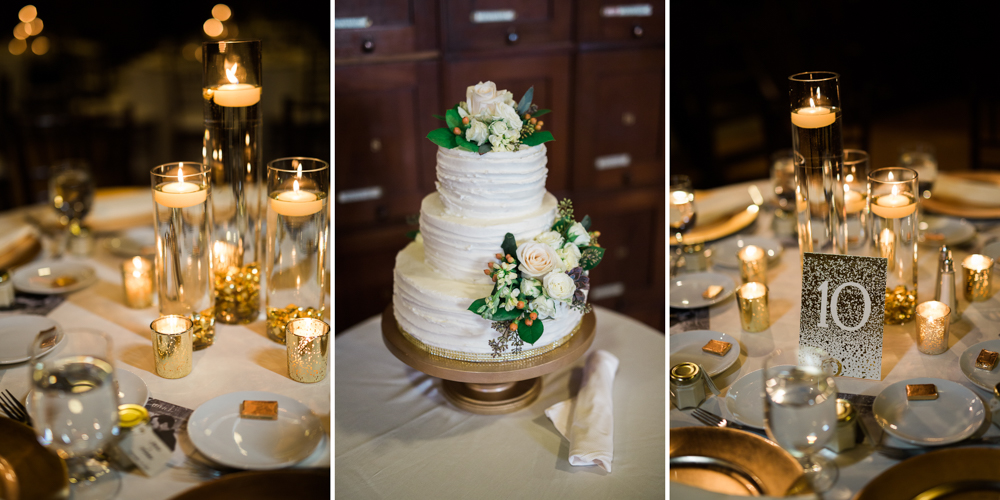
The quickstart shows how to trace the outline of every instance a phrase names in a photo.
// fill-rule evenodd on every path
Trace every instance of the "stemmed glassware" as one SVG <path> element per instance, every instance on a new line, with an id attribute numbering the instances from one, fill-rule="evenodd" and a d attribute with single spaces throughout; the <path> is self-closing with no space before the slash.
<path id="1" fill-rule="evenodd" d="M 94 196 L 95 187 L 88 163 L 83 160 L 71 159 L 56 163 L 51 167 L 48 190 L 49 201 L 57 212 L 62 229 L 61 233 L 55 236 L 55 244 L 51 250 L 54 258 L 61 256 L 64 249 L 67 235 L 72 232 L 80 233 L 82 221 L 92 208 Z"/>
<path id="2" fill-rule="evenodd" d="M 796 364 L 782 364 L 790 361 L 781 350 L 777 350 L 766 359 L 763 371 L 764 381 L 765 431 L 770 438 L 802 463 L 805 478 L 816 493 L 827 491 L 834 485 L 839 473 L 836 464 L 817 454 L 837 431 L 837 390 L 832 374 L 840 371 L 830 367 L 836 360 L 827 356 L 820 348 L 800 352 Z"/>
<path id="3" fill-rule="evenodd" d="M 694 202 L 694 194 L 690 178 L 685 175 L 670 175 L 669 206 L 669 218 L 670 234 L 682 248 L 678 251 L 683 253 L 684 242 L 683 235 L 690 231 L 694 226 L 696 221 L 696 208 Z M 679 264 L 680 254 L 675 258 L 675 266 Z"/>
<path id="4" fill-rule="evenodd" d="M 35 429 L 39 442 L 66 460 L 73 499 L 78 500 L 92 498 L 108 499 L 115 497 L 121 482 L 119 475 L 104 462 L 94 458 L 98 451 L 119 433 L 118 395 L 111 355 L 111 341 L 109 335 L 93 330 L 76 330 L 65 333 L 65 338 L 60 342 L 56 330 L 40 333 L 32 345 L 30 367 Z"/>

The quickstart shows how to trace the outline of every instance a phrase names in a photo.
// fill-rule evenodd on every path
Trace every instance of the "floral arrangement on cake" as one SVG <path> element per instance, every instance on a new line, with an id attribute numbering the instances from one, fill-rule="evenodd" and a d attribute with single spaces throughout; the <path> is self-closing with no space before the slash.
<path id="1" fill-rule="evenodd" d="M 515 103 L 512 92 L 497 89 L 492 81 L 468 87 L 466 100 L 447 110 L 444 116 L 434 115 L 434 117 L 445 121 L 447 126 L 433 130 L 426 137 L 435 144 L 450 149 L 457 148 L 481 154 L 492 152 L 517 152 L 521 145 L 534 146 L 554 139 L 550 132 L 542 130 L 543 122 L 537 118 L 551 111 L 547 109 L 540 109 L 533 102 L 533 87 L 529 88 L 520 101 Z"/>
<path id="2" fill-rule="evenodd" d="M 605 249 L 598 244 L 599 231 L 590 231 L 590 217 L 586 216 L 579 222 L 574 220 L 572 202 L 566 199 L 558 204 L 558 215 L 550 230 L 542 233 L 528 241 L 518 244 L 512 233 L 507 233 L 501 246 L 503 253 L 496 254 L 497 262 L 489 262 L 484 272 L 496 283 L 489 297 L 477 299 L 470 305 L 469 310 L 493 322 L 492 327 L 500 333 L 499 337 L 489 341 L 494 357 L 500 356 L 509 349 L 515 354 L 521 352 L 524 343 L 533 344 L 544 334 L 544 320 L 556 317 L 558 304 L 563 303 L 569 307 L 585 313 L 590 311 L 586 293 L 590 287 L 588 272 L 600 263 Z"/>

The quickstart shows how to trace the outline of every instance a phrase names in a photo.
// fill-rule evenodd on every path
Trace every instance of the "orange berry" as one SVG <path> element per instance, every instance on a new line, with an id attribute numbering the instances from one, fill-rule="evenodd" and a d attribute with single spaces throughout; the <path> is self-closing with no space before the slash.
<path id="1" fill-rule="evenodd" d="M 492 269 L 494 267 L 494 263 L 492 262 L 488 262 L 487 265 L 488 269 Z"/>
<path id="2" fill-rule="evenodd" d="M 529 314 L 529 318 L 532 320 L 538 319 L 537 318 L 537 314 L 536 312 L 532 312 Z"/>
<path id="3" fill-rule="evenodd" d="M 510 330 L 515 331 L 518 329 L 518 323 L 514 322 L 509 326 Z"/>
<path id="4" fill-rule="evenodd" d="M 544 122 L 542 121 L 538 121 L 537 124 L 539 126 L 543 126 Z"/>
<path id="5" fill-rule="evenodd" d="M 499 253 L 498 253 L 494 255 L 497 257 L 495 258 L 499 259 L 503 259 L 503 255 Z"/>
<path id="6" fill-rule="evenodd" d="M 490 274 L 491 276 L 491 272 L 490 269 L 486 269 L 485 268 L 484 273 L 489 276 Z"/>
<path id="7" fill-rule="evenodd" d="M 524 309 L 525 305 L 526 304 L 522 301 L 518 301 L 516 307 L 519 309 Z"/>
<path id="8" fill-rule="evenodd" d="M 538 118 L 532 118 L 528 121 L 533 125 L 536 124 L 538 120 L 536 119 Z"/>
<path id="9" fill-rule="evenodd" d="M 530 318 L 524 320 L 526 326 L 532 326 L 533 322 Z"/>
<path id="10" fill-rule="evenodd" d="M 465 125 L 468 125 L 469 123 L 469 117 L 465 117 L 462 119 L 462 123 Z"/>
<path id="11" fill-rule="evenodd" d="M 507 254 L 507 263 L 509 264 L 513 264 L 514 262 L 514 257 L 511 257 L 510 254 Z"/>
<path id="12" fill-rule="evenodd" d="M 600 248 L 601 246 L 600 244 L 596 243 L 594 243 L 593 246 L 596 247 Z"/>
<path id="13" fill-rule="evenodd" d="M 542 125 L 540 124 L 536 124 L 534 128 L 536 131 L 540 131 L 542 127 Z"/>
<path id="14" fill-rule="evenodd" d="M 459 127 L 455 127 L 453 130 L 453 133 L 456 135 L 461 135 L 461 130 Z"/>
<path id="15" fill-rule="evenodd" d="M 593 231 L 592 233 L 594 237 L 600 237 L 601 235 L 600 231 Z"/>
<path id="16" fill-rule="evenodd" d="M 492 276 L 491 277 L 493 282 L 496 282 L 497 281 L 497 277 L 494 275 Z"/>
<path id="17" fill-rule="evenodd" d="M 531 119 L 531 115 L 529 114 L 525 114 L 524 117 L 525 120 L 527 120 Z"/>

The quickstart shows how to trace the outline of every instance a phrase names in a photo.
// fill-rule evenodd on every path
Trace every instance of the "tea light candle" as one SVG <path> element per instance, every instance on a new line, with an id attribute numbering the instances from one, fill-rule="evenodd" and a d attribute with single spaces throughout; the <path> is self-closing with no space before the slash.
<path id="1" fill-rule="evenodd" d="M 737 289 L 736 293 L 738 301 L 741 325 L 744 331 L 753 333 L 760 332 L 770 327 L 768 301 L 768 291 L 766 285 L 758 282 L 751 282 L 744 284 Z"/>
<path id="2" fill-rule="evenodd" d="M 808 107 L 800 108 L 791 112 L 791 118 L 792 124 L 800 128 L 814 129 L 832 125 L 836 119 L 836 115 L 830 107 Z"/>
<path id="3" fill-rule="evenodd" d="M 927 354 L 941 354 L 948 350 L 948 337 L 950 322 L 950 306 L 938 301 L 927 301 L 917 306 L 916 311 L 918 331 L 918 340 L 917 345 L 920 352 Z"/>
<path id="4" fill-rule="evenodd" d="M 886 194 L 875 198 L 875 202 L 871 206 L 872 213 L 881 217 L 889 219 L 896 219 L 908 216 L 916 211 L 916 203 L 914 199 L 904 194 L 898 194 L 895 185 L 891 194 Z"/>
<path id="5" fill-rule="evenodd" d="M 329 325 L 320 319 L 312 318 L 298 318 L 287 322 L 285 329 L 286 333 L 285 338 L 289 377 L 296 381 L 304 383 L 313 383 L 321 381 L 326 377 L 328 363 Z"/>
<path id="6" fill-rule="evenodd" d="M 846 213 L 850 214 L 859 212 L 863 210 L 865 206 L 865 196 L 859 192 L 854 190 L 850 190 L 848 186 L 845 185 L 845 205 Z"/>
<path id="7" fill-rule="evenodd" d="M 738 258 L 740 262 L 740 270 L 743 283 L 755 282 L 766 283 L 767 256 L 763 249 L 755 245 L 747 245 L 738 252 Z"/>
<path id="8" fill-rule="evenodd" d="M 199 183 L 184 182 L 183 177 L 183 164 L 178 167 L 178 182 L 164 183 L 157 186 L 153 191 L 154 199 L 159 205 L 170 208 L 184 208 L 196 205 L 205 202 L 208 193 L 207 188 Z"/>
<path id="9" fill-rule="evenodd" d="M 961 264 L 964 270 L 965 284 L 964 295 L 966 299 L 971 302 L 988 300 L 991 294 L 991 272 L 993 265 L 993 259 L 983 255 L 976 254 L 966 257 Z"/>
<path id="10" fill-rule="evenodd" d="M 125 296 L 125 302 L 128 307 L 137 309 L 150 307 L 152 303 L 153 281 L 153 268 L 150 261 L 139 256 L 137 256 L 132 259 L 124 261 L 121 266 Z"/>
<path id="11" fill-rule="evenodd" d="M 187 317 L 176 315 L 169 315 L 158 318 L 151 323 L 154 360 L 156 374 L 164 378 L 172 379 L 181 378 L 189 374 L 192 370 L 193 358 L 193 321 Z"/>
<path id="12" fill-rule="evenodd" d="M 273 197 L 269 198 L 269 202 L 272 209 L 277 213 L 281 215 L 298 217 L 311 215 L 322 210 L 323 202 L 315 193 L 307 191 L 300 190 L 298 180 L 293 181 L 293 189 L 276 193 Z"/>
<path id="13" fill-rule="evenodd" d="M 239 64 L 235 63 L 229 68 L 225 69 L 227 79 L 230 83 L 221 85 L 213 90 L 212 95 L 213 100 L 218 106 L 227 107 L 242 107 L 251 106 L 259 102 L 261 94 L 261 87 L 239 82 L 236 75 Z"/>

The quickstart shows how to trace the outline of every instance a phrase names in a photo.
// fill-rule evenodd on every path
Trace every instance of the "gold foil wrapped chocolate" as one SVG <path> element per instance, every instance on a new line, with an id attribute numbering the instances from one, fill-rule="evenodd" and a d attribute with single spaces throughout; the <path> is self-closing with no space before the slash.
<path id="1" fill-rule="evenodd" d="M 326 377 L 328 362 L 329 332 L 330 326 L 320 319 L 310 318 L 298 318 L 287 322 L 285 339 L 286 347 L 289 377 L 296 381 L 306 383 L 313 383 L 321 381 Z"/>
<path id="2" fill-rule="evenodd" d="M 723 356 L 728 353 L 732 346 L 732 343 L 712 339 L 704 346 L 702 348 L 703 351 L 720 356 Z"/>
<path id="3" fill-rule="evenodd" d="M 721 293 L 723 291 L 723 287 L 718 285 L 711 285 L 702 293 L 703 298 L 711 300 Z"/>
<path id="4" fill-rule="evenodd" d="M 996 366 L 998 359 L 1000 359 L 1000 353 L 992 351 L 986 349 L 982 349 L 979 354 L 976 360 L 975 367 L 979 369 L 990 371 Z"/>
<path id="5" fill-rule="evenodd" d="M 935 400 L 938 398 L 938 394 L 935 384 L 906 384 L 906 391 L 907 399 L 911 401 L 930 400 Z"/>
<path id="6" fill-rule="evenodd" d="M 243 418 L 263 420 L 277 420 L 278 416 L 278 401 L 272 401 L 244 400 L 241 404 L 240 409 L 240 417 Z"/>
<path id="7" fill-rule="evenodd" d="M 190 318 L 177 315 L 169 315 L 158 318 L 151 323 L 154 362 L 156 374 L 162 377 L 170 379 L 182 378 L 191 372 L 193 360 L 193 344 L 192 331 L 194 325 Z"/>

